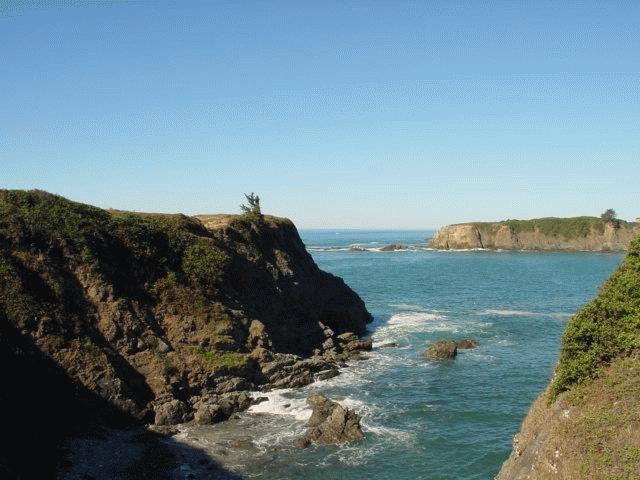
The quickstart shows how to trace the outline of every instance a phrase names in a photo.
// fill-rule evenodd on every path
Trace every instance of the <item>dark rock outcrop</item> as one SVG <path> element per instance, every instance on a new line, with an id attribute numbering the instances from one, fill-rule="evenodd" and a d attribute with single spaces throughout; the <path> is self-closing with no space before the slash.
<path id="1" fill-rule="evenodd" d="M 71 382 L 133 419 L 165 425 L 194 419 L 200 422 L 216 421 L 248 407 L 239 391 L 306 385 L 321 372 L 335 371 L 348 356 L 372 319 L 361 300 L 341 279 L 318 269 L 290 220 L 267 216 L 257 223 L 241 216 L 187 216 L 109 211 L 73 202 L 42 191 L 0 191 L 0 315 L 20 338 L 70 378 Z M 346 354 L 337 337 L 346 333 L 355 338 Z"/>
<path id="2" fill-rule="evenodd" d="M 345 408 L 339 404 L 319 394 L 315 394 L 307 397 L 307 403 L 314 409 L 307 425 L 307 430 L 304 436 L 296 441 L 296 446 L 303 448 L 314 442 L 322 444 L 338 444 L 352 442 L 362 440 L 364 437 L 360 424 L 360 416 L 353 411 Z"/>
<path id="3" fill-rule="evenodd" d="M 457 353 L 457 346 L 455 341 L 447 340 L 439 340 L 432 343 L 429 347 L 423 354 L 426 358 L 439 360 L 446 359 L 452 359 L 456 357 Z"/>

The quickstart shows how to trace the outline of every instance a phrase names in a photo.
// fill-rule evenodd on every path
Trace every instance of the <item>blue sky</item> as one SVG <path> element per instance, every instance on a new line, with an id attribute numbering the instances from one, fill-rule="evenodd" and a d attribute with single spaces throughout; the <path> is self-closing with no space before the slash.
<path id="1" fill-rule="evenodd" d="M 300 227 L 427 228 L 460 221 L 598 214 L 610 206 L 626 219 L 640 218 L 640 2 L 457 2 L 453 1 L 191 2 L 57 2 L 0 0 L 0 188 L 41 188 L 99 206 L 138 210 L 194 213 L 238 211 L 244 192 L 257 191 L 267 212 L 292 218 Z"/>

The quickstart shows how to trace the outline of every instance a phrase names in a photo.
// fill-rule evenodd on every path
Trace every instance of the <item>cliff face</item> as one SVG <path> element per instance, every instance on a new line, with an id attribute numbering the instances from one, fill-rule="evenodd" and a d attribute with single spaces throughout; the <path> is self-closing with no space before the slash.
<path id="1" fill-rule="evenodd" d="M 438 249 L 473 249 L 478 248 L 516 250 L 557 250 L 580 251 L 621 251 L 626 249 L 630 241 L 640 233 L 640 224 L 624 222 L 618 224 L 606 223 L 594 217 L 550 218 L 520 221 L 514 220 L 490 223 L 473 223 L 450 225 L 441 228 L 430 241 L 428 247 Z"/>
<path id="2" fill-rule="evenodd" d="M 248 405 L 248 400 L 238 392 L 272 386 L 300 386 L 313 380 L 316 371 L 332 367 L 347 356 L 339 335 L 349 332 L 362 335 L 371 317 L 360 298 L 342 280 L 319 269 L 305 249 L 295 227 L 289 220 L 267 216 L 257 222 L 238 216 L 204 216 L 202 220 L 181 215 L 139 214 L 102 210 L 39 191 L 0 191 L 0 346 L 4 346 L 16 369 L 27 368 L 20 359 L 37 356 L 39 362 L 49 362 L 53 371 L 69 380 L 79 397 L 81 391 L 131 418 L 165 424 L 188 421 L 200 412 L 202 422 L 217 421 Z M 0 401 L 11 402 L 11 395 L 4 391 Z M 25 349 L 34 355 L 14 354 Z"/>
<path id="3" fill-rule="evenodd" d="M 513 452 L 502 468 L 497 480 L 589 479 L 640 479 L 640 358 L 640 238 L 631 242 L 625 261 L 606 283 L 595 299 L 572 318 L 563 336 L 560 359 L 552 382 L 545 392 L 535 401 L 514 440 Z"/>

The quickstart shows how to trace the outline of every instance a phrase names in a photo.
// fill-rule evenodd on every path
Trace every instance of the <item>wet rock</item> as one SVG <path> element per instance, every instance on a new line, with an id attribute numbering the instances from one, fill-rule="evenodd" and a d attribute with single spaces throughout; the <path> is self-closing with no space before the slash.
<path id="1" fill-rule="evenodd" d="M 369 358 L 368 356 L 363 354 L 359 352 L 353 352 L 348 356 L 349 360 L 361 361 L 366 360 Z"/>
<path id="2" fill-rule="evenodd" d="M 381 247 L 379 250 L 383 252 L 396 251 L 401 250 L 405 250 L 408 248 L 404 245 L 400 244 L 391 244 Z"/>
<path id="3" fill-rule="evenodd" d="M 253 400 L 247 392 L 232 392 L 222 395 L 215 395 L 211 396 L 206 399 L 199 402 L 195 405 L 196 410 L 194 415 L 194 419 L 197 424 L 211 424 L 226 420 L 234 414 L 245 410 L 252 405 Z"/>
<path id="4" fill-rule="evenodd" d="M 387 343 L 380 344 L 378 348 L 393 348 L 398 346 L 399 345 L 395 342 L 387 342 Z"/>
<path id="5" fill-rule="evenodd" d="M 465 340 L 456 341 L 456 345 L 458 349 L 472 349 L 478 346 L 480 342 L 474 339 L 463 339 Z"/>
<path id="6" fill-rule="evenodd" d="M 334 369 L 324 370 L 322 371 L 317 373 L 315 377 L 316 381 L 321 381 L 330 379 L 335 377 L 339 375 L 339 372 L 337 368 L 332 368 Z"/>
<path id="7" fill-rule="evenodd" d="M 358 252 L 365 252 L 366 250 L 366 249 L 358 245 L 352 245 L 349 249 L 349 251 Z"/>
<path id="8" fill-rule="evenodd" d="M 360 424 L 361 417 L 353 411 L 348 409 L 320 394 L 315 394 L 307 397 L 307 404 L 314 408 L 307 425 L 307 430 L 305 434 L 302 438 L 307 440 L 300 440 L 299 444 L 307 446 L 312 441 L 322 444 L 338 444 L 362 440 L 364 437 Z"/>
<path id="9" fill-rule="evenodd" d="M 294 440 L 294 446 L 297 448 L 303 449 L 308 448 L 311 444 L 312 443 L 310 439 L 304 436 L 300 437 L 299 437 Z"/>
<path id="10" fill-rule="evenodd" d="M 355 333 L 351 332 L 347 332 L 337 336 L 339 343 L 348 343 L 350 342 L 359 340 L 359 338 Z"/>
<path id="11" fill-rule="evenodd" d="M 437 340 L 422 354 L 426 357 L 430 359 L 452 359 L 456 357 L 457 353 L 457 347 L 456 342 L 449 340 Z"/>
<path id="12" fill-rule="evenodd" d="M 225 417 L 221 407 L 216 404 L 204 404 L 199 407 L 196 411 L 194 415 L 194 420 L 196 424 L 203 425 L 207 425 L 216 423 L 225 419 Z"/>
<path id="13" fill-rule="evenodd" d="M 358 340 L 347 343 L 342 346 L 343 350 L 348 352 L 355 351 L 368 351 L 372 350 L 373 343 L 371 339 L 365 340 Z"/>
<path id="14" fill-rule="evenodd" d="M 180 400 L 172 400 L 155 406 L 155 425 L 173 425 L 182 423 L 188 419 L 189 409 L 187 405 Z"/>

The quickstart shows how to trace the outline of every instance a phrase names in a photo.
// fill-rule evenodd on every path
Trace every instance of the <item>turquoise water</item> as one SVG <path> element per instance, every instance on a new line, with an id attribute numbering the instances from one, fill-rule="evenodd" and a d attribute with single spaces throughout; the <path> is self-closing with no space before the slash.
<path id="1" fill-rule="evenodd" d="M 340 276 L 362 296 L 376 321 L 369 327 L 375 343 L 398 342 L 398 348 L 374 349 L 367 361 L 355 362 L 336 378 L 298 390 L 271 392 L 269 401 L 255 406 L 234 423 L 218 426 L 210 436 L 202 428 L 185 432 L 185 436 L 208 438 L 207 449 L 234 429 L 253 441 L 254 447 L 228 461 L 230 468 L 248 478 L 275 479 L 402 479 L 457 480 L 492 479 L 511 450 L 511 441 L 533 399 L 545 387 L 557 358 L 560 336 L 571 313 L 588 301 L 623 258 L 619 254 L 502 252 L 477 251 L 439 252 L 419 248 L 432 232 L 301 231 L 304 242 L 321 268 Z M 303 401 L 311 391 L 319 391 L 361 413 L 366 439 L 360 444 L 342 447 L 313 447 L 302 451 L 291 447 L 292 440 L 304 431 L 304 423 L 310 412 Z M 420 355 L 432 340 L 474 338 L 481 342 L 477 349 L 461 352 L 453 362 L 426 362 Z M 380 252 L 374 249 L 391 242 L 415 246 L 406 251 Z M 353 243 L 371 250 L 362 252 L 348 251 Z"/>

